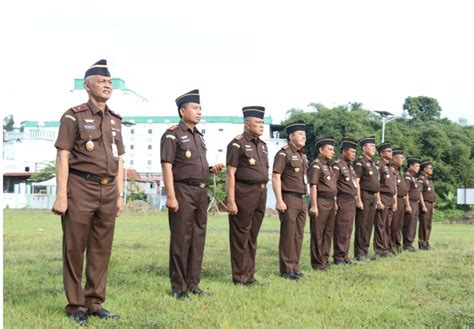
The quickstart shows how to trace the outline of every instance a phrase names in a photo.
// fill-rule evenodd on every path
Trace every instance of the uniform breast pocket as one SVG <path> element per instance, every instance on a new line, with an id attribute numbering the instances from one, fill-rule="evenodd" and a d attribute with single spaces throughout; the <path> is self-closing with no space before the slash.
<path id="1" fill-rule="evenodd" d="M 192 147 L 192 143 L 190 142 L 181 142 L 177 145 L 179 145 L 179 151 L 185 159 L 192 159 L 196 158 L 197 155 L 195 149 Z"/>
<path id="2" fill-rule="evenodd" d="M 302 172 L 302 166 L 300 161 L 298 160 L 291 160 L 290 163 L 291 168 L 294 173 L 298 173 Z"/>
<path id="3" fill-rule="evenodd" d="M 250 166 L 255 166 L 256 164 L 256 158 L 253 150 L 250 150 L 246 149 L 245 151 L 244 149 L 244 153 L 246 160 Z"/>
<path id="4" fill-rule="evenodd" d="M 102 134 L 99 130 L 95 129 L 85 129 L 80 131 L 81 144 L 81 148 L 86 150 L 87 151 L 91 152 L 95 150 L 98 146 L 102 139 Z"/>

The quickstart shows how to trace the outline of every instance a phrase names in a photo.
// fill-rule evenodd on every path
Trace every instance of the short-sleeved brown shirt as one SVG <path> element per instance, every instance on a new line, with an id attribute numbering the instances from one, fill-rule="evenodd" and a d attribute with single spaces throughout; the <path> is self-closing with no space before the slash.
<path id="1" fill-rule="evenodd" d="M 60 150 L 66 150 L 71 152 L 69 160 L 69 168 L 99 176 L 117 176 L 119 156 L 124 155 L 124 147 L 121 132 L 121 117 L 107 107 L 103 112 L 90 102 L 71 108 L 64 113 L 61 119 L 58 135 L 55 147 Z"/>
<path id="2" fill-rule="evenodd" d="M 281 186 L 283 192 L 293 192 L 305 194 L 307 193 L 306 185 L 307 185 L 307 176 L 308 163 L 306 155 L 302 151 L 297 149 L 293 144 L 289 143 L 289 144 L 280 149 L 275 156 L 273 166 L 273 173 L 280 174 L 281 176 Z"/>
<path id="3" fill-rule="evenodd" d="M 172 127 L 165 131 L 161 138 L 160 152 L 161 158 L 161 163 L 165 162 L 172 163 L 173 181 L 188 180 L 198 180 L 201 182 L 207 182 L 209 175 L 209 167 L 206 155 L 206 148 L 203 136 L 197 128 L 191 129 L 181 120 L 178 125 Z"/>
<path id="4" fill-rule="evenodd" d="M 399 197 L 403 197 L 407 195 L 407 188 L 406 183 L 404 178 L 404 174 L 401 168 L 397 168 L 395 165 L 395 170 L 397 185 L 397 196 Z"/>
<path id="5" fill-rule="evenodd" d="M 367 156 L 363 155 L 358 157 L 354 163 L 354 169 L 357 177 L 360 178 L 360 189 L 372 193 L 376 193 L 380 191 L 379 173 L 376 165 L 374 161 Z"/>
<path id="6" fill-rule="evenodd" d="M 357 196 L 357 184 L 355 180 L 356 176 L 354 169 L 351 163 L 346 161 L 342 157 L 333 163 L 332 168 L 334 172 L 337 185 L 337 193 L 345 194 L 353 196 Z"/>
<path id="7" fill-rule="evenodd" d="M 309 167 L 308 173 L 309 185 L 317 185 L 317 191 L 320 192 L 325 193 L 336 196 L 337 194 L 337 187 L 336 178 L 334 172 L 326 159 L 319 154 L 316 159 L 312 161 Z"/>
<path id="8" fill-rule="evenodd" d="M 235 175 L 236 180 L 251 181 L 262 183 L 266 183 L 268 179 L 269 162 L 268 161 L 268 150 L 265 142 L 263 142 L 259 137 L 254 137 L 245 131 L 243 134 L 235 137 L 227 146 L 227 154 L 226 158 L 227 165 L 237 168 Z"/>
<path id="9" fill-rule="evenodd" d="M 435 201 L 435 196 L 436 196 L 434 187 L 433 183 L 429 177 L 429 176 L 422 174 L 418 177 L 418 182 L 420 186 L 424 201 L 433 202 Z"/>
<path id="10" fill-rule="evenodd" d="M 397 183 L 395 169 L 391 162 L 388 162 L 383 159 L 380 159 L 379 167 L 380 181 L 380 192 L 384 193 L 388 193 L 394 196 L 397 192 Z"/>
<path id="11" fill-rule="evenodd" d="M 419 201 L 420 197 L 420 190 L 421 192 L 420 186 L 418 183 L 417 179 L 408 172 L 405 175 L 405 180 L 409 197 L 410 200 Z"/>

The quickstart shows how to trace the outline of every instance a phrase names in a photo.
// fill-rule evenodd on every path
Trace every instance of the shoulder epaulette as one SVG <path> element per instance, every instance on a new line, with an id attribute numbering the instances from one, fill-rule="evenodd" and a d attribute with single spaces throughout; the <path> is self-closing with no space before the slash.
<path id="1" fill-rule="evenodd" d="M 72 107 L 71 109 L 74 113 L 78 113 L 86 111 L 88 108 L 88 107 L 87 103 L 83 103 L 85 104 L 82 104 L 78 106 Z"/>
<path id="2" fill-rule="evenodd" d="M 285 150 L 290 146 L 288 144 L 284 146 L 283 145 L 282 149 Z"/>
<path id="3" fill-rule="evenodd" d="M 116 113 L 109 109 L 110 114 L 116 117 L 121 120 L 122 120 L 122 117 L 117 113 Z"/>
<path id="4" fill-rule="evenodd" d="M 177 129 L 178 127 L 178 125 L 174 125 L 170 127 L 166 130 L 170 131 L 173 131 Z"/>
<path id="5" fill-rule="evenodd" d="M 240 134 L 235 137 L 234 138 L 234 139 L 239 140 L 244 136 L 241 134 Z"/>
<path id="6" fill-rule="evenodd" d="M 319 163 L 319 159 L 315 159 L 314 161 L 315 163 Z"/>

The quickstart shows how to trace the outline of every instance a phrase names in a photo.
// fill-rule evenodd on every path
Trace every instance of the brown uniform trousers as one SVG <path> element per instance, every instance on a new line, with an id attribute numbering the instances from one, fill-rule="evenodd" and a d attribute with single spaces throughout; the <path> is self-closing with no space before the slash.
<path id="1" fill-rule="evenodd" d="M 318 216 L 310 215 L 310 222 L 311 242 L 310 246 L 311 262 L 312 267 L 316 269 L 323 269 L 329 265 L 328 260 L 333 236 L 335 217 L 335 203 L 334 199 L 328 199 L 317 197 L 318 209 Z"/>
<path id="2" fill-rule="evenodd" d="M 170 252 L 169 271 L 172 290 L 176 292 L 182 292 L 198 288 L 200 281 L 206 233 L 207 216 L 208 198 L 207 189 L 196 186 L 190 186 L 184 183 L 175 182 L 174 186 L 176 197 L 180 206 L 177 212 L 169 211 L 169 225 L 171 234 L 170 245 Z"/>
<path id="3" fill-rule="evenodd" d="M 390 250 L 390 237 L 391 239 L 390 228 L 391 222 L 393 215 L 393 196 L 380 191 L 380 198 L 385 208 L 382 210 L 377 209 L 375 214 L 374 225 L 374 249 L 376 254 L 386 252 Z"/>
<path id="4" fill-rule="evenodd" d="M 410 204 L 412 212 L 410 213 L 405 213 L 403 229 L 403 248 L 406 249 L 412 246 L 415 239 L 419 210 L 419 201 L 410 199 Z"/>
<path id="5" fill-rule="evenodd" d="M 287 210 L 283 213 L 279 212 L 280 224 L 279 257 L 280 269 L 280 273 L 294 273 L 299 271 L 299 262 L 304 234 L 304 228 L 306 220 L 306 203 L 304 198 L 292 193 L 287 193 L 283 192 L 282 194 L 283 200 L 287 206 Z"/>
<path id="6" fill-rule="evenodd" d="M 338 195 L 337 203 L 338 205 L 338 209 L 336 214 L 334 230 L 334 260 L 342 261 L 348 259 L 351 238 L 353 227 L 354 220 L 356 212 L 356 202 L 355 198 L 346 197 Z"/>
<path id="7" fill-rule="evenodd" d="M 116 177 L 118 172 L 120 155 L 124 154 L 124 148 L 121 133 L 121 117 L 113 112 L 107 107 L 105 111 L 101 111 L 93 103 L 89 102 L 66 111 L 62 117 L 57 140 L 55 145 L 58 150 L 68 150 L 71 154 L 69 161 L 69 173 L 67 185 L 68 208 L 66 212 L 61 218 L 63 234 L 63 274 L 65 291 L 68 301 L 66 311 L 69 315 L 78 310 L 92 312 L 100 310 L 105 299 L 108 268 L 110 258 L 116 218 L 118 193 L 116 180 L 103 181 L 104 185 L 94 180 L 90 175 L 95 175 L 95 179 Z M 85 272 L 86 280 L 84 289 L 81 283 L 83 274 L 84 260 L 84 253 L 86 257 Z M 89 179 L 84 178 L 87 174 Z"/>
<path id="8" fill-rule="evenodd" d="M 428 211 L 425 213 L 422 212 L 420 208 L 419 213 L 419 219 L 418 236 L 418 240 L 419 248 L 423 249 L 429 246 L 429 240 L 431 232 L 432 226 L 432 219 L 434 206 L 433 202 L 425 201 L 425 205 Z"/>
<path id="9" fill-rule="evenodd" d="M 397 196 L 397 210 L 393 214 L 391 226 L 391 248 L 395 250 L 400 251 L 402 247 L 402 231 L 404 222 L 405 210 L 406 205 L 405 204 L 405 197 Z"/>
<path id="10" fill-rule="evenodd" d="M 361 200 L 363 204 L 363 209 L 357 208 L 356 212 L 355 227 L 354 254 L 355 257 L 362 256 L 366 257 L 368 256 L 370 241 L 371 236 L 374 225 L 374 220 L 376 209 L 376 202 L 374 193 L 366 192 L 368 191 L 360 190 Z"/>
<path id="11" fill-rule="evenodd" d="M 229 215 L 231 264 L 233 276 L 233 281 L 237 283 L 245 283 L 250 281 L 254 278 L 255 270 L 255 263 L 257 244 L 257 239 L 265 212 L 267 193 L 267 189 L 259 187 L 261 185 L 249 185 L 244 183 L 236 182 L 235 196 L 238 212 L 236 215 Z"/>

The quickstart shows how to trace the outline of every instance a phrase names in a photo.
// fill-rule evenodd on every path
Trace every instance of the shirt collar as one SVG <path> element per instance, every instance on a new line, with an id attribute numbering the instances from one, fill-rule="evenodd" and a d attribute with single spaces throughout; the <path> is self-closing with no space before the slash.
<path id="1" fill-rule="evenodd" d="M 194 126 L 194 130 L 189 127 L 184 121 L 180 120 L 179 124 L 177 125 L 184 131 L 188 131 L 194 134 L 196 132 L 201 135 L 202 135 L 200 131 L 195 127 Z"/>
<path id="2" fill-rule="evenodd" d="M 328 160 L 320 154 L 319 153 L 317 157 L 321 163 L 325 165 L 328 163 Z"/>
<path id="3" fill-rule="evenodd" d="M 103 112 L 96 106 L 95 105 L 95 104 L 90 101 L 87 102 L 89 103 L 87 103 L 93 114 L 96 115 L 100 112 Z M 106 107 L 104 111 L 104 113 L 108 112 L 109 109 L 107 105 L 106 106 Z"/>

